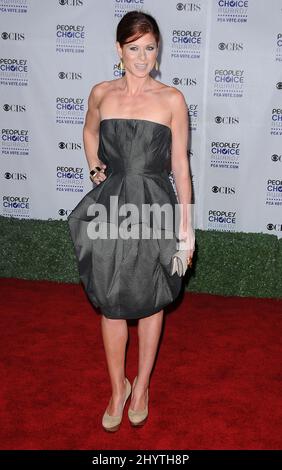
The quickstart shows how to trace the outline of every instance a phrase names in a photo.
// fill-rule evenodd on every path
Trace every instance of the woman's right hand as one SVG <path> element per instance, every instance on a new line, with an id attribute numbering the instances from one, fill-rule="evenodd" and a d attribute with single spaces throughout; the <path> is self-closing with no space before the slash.
<path id="1" fill-rule="evenodd" d="M 101 162 L 94 166 L 97 166 L 101 168 L 101 171 L 98 171 L 94 177 L 92 176 L 90 176 L 91 181 L 98 185 L 108 177 L 104 174 L 104 172 L 107 167 L 108 166 Z M 94 168 L 93 168 L 94 170 L 96 169 Z"/>

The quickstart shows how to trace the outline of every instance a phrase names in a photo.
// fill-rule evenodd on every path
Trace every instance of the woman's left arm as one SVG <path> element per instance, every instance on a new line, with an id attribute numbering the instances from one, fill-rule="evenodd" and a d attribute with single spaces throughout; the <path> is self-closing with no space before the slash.
<path id="1" fill-rule="evenodd" d="M 179 240 L 184 240 L 187 244 L 185 245 L 188 250 L 188 256 L 193 256 L 195 245 L 195 237 L 192 225 L 192 185 L 188 157 L 189 129 L 189 121 L 188 108 L 183 93 L 174 87 L 171 96 L 171 102 L 172 118 L 171 122 L 172 136 L 171 159 L 171 166 L 175 182 L 180 208 Z"/>

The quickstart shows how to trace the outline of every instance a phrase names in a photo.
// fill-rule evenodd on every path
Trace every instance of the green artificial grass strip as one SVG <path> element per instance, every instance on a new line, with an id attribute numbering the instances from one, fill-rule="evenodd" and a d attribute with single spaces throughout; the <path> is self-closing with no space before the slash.
<path id="1" fill-rule="evenodd" d="M 1 254 L 0 261 L 0 276 L 39 280 L 53 280 L 61 282 L 79 282 L 79 279 L 73 247 L 66 221 L 56 221 L 30 220 L 0 217 Z"/>
<path id="2" fill-rule="evenodd" d="M 188 277 L 188 287 L 189 291 L 204 292 L 223 295 L 251 296 L 260 297 L 281 297 L 282 288 L 281 277 L 277 268 L 279 245 L 277 237 L 273 235 L 252 233 L 208 231 L 196 230 L 196 253 L 193 262 L 195 267 Z M 282 245 L 280 242 L 280 260 Z"/>
<path id="3" fill-rule="evenodd" d="M 278 239 L 275 235 L 235 232 L 204 231 L 196 229 L 196 249 L 193 261 L 193 269 L 189 270 L 185 280 L 186 289 L 193 292 L 204 292 L 212 294 L 282 298 L 282 239 Z M 59 282 L 79 283 L 79 277 L 74 250 L 67 222 L 63 221 L 28 220 L 0 217 L 0 232 L 1 240 L 0 263 L 0 276 L 39 280 L 51 280 Z"/>

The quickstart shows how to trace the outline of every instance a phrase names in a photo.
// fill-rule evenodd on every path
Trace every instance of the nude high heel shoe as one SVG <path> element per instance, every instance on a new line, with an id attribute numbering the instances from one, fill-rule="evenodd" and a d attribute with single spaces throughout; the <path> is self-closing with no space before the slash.
<path id="1" fill-rule="evenodd" d="M 123 412 L 126 402 L 129 397 L 131 393 L 131 385 L 128 379 L 126 377 L 126 390 L 125 397 L 123 405 L 122 414 L 117 416 L 112 416 L 107 413 L 107 409 L 105 412 L 102 419 L 102 425 L 105 430 L 109 432 L 114 432 L 119 430 L 120 424 L 122 420 Z"/>
<path id="2" fill-rule="evenodd" d="M 146 405 L 144 410 L 140 411 L 136 411 L 132 410 L 129 406 L 128 413 L 129 420 L 131 424 L 131 425 L 135 427 L 142 426 L 144 425 L 148 416 L 148 408 L 149 392 L 147 387 L 146 396 Z M 135 377 L 132 387 L 133 389 L 136 382 L 137 378 L 137 377 Z"/>

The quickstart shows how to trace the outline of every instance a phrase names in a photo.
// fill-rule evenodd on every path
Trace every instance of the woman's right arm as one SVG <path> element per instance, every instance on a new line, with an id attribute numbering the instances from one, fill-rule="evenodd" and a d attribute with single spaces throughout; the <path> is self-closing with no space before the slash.
<path id="1" fill-rule="evenodd" d="M 105 170 L 106 166 L 103 162 L 100 161 L 97 154 L 99 145 L 99 135 L 100 119 L 99 106 L 103 93 L 103 84 L 98 84 L 92 87 L 88 100 L 88 108 L 83 129 L 83 140 L 85 153 L 89 168 L 90 171 L 96 167 L 94 166 L 98 166 Z M 99 172 L 96 177 L 94 181 L 96 183 L 103 181 L 106 177 L 103 172 Z"/>

